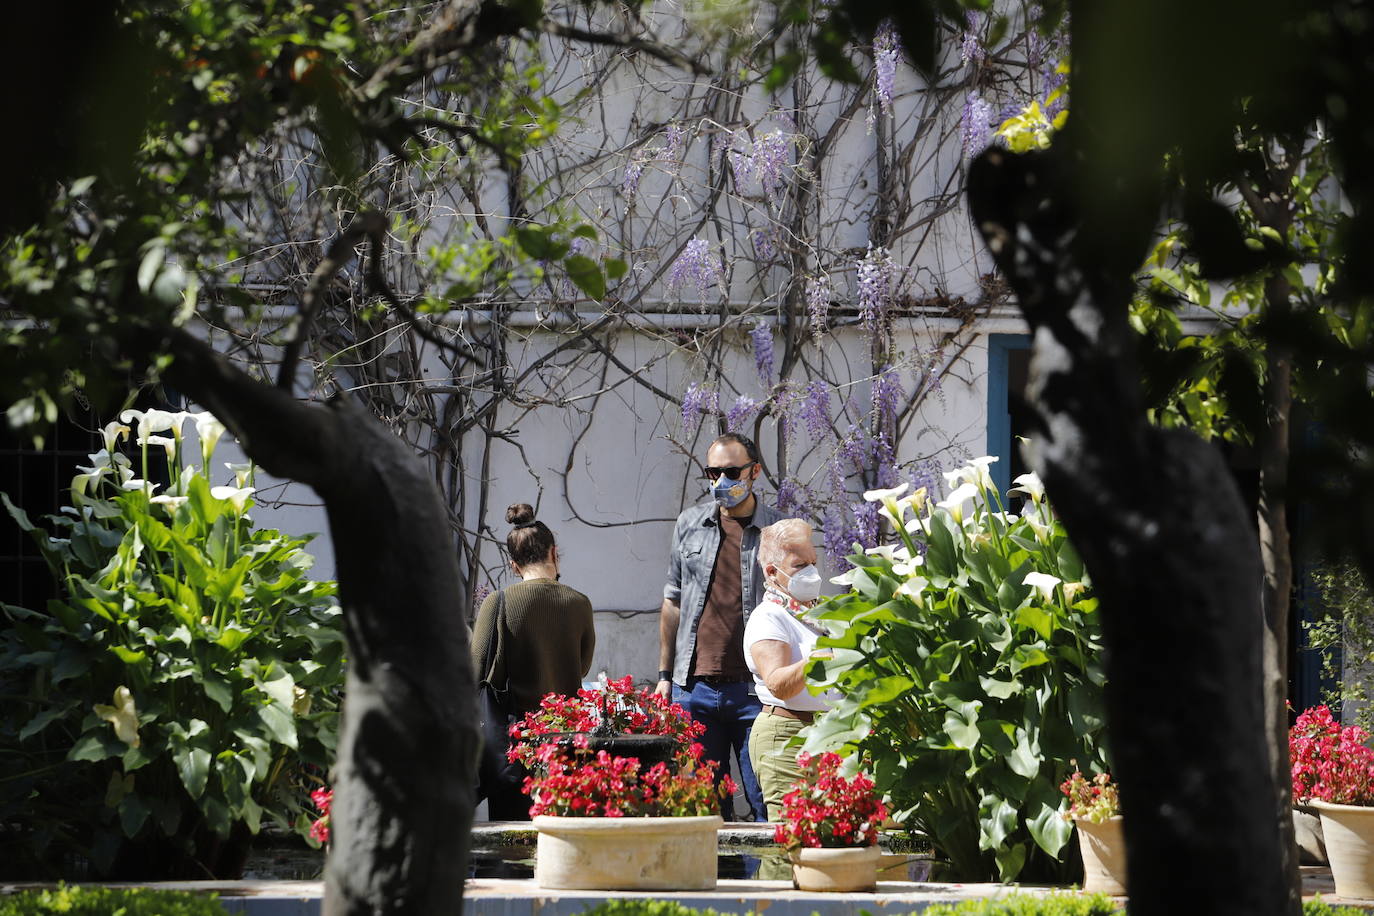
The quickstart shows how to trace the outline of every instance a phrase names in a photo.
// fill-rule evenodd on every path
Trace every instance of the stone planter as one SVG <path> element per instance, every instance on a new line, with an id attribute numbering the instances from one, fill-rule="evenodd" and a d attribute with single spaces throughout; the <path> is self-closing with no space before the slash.
<path id="1" fill-rule="evenodd" d="M 1323 865 L 1328 863 L 1319 813 L 1311 804 L 1299 804 L 1293 806 L 1293 816 L 1295 840 L 1298 848 L 1300 864 Z"/>
<path id="2" fill-rule="evenodd" d="M 1083 888 L 1084 892 L 1098 892 L 1113 896 L 1124 896 L 1126 892 L 1126 851 L 1121 818 L 1118 814 L 1101 823 L 1080 819 L 1075 819 L 1085 874 Z"/>
<path id="3" fill-rule="evenodd" d="M 874 845 L 863 847 L 831 848 L 799 848 L 792 851 L 790 857 L 793 864 L 793 882 L 799 890 L 814 892 L 850 892 L 875 890 L 877 883 L 877 870 L 881 854 L 879 847 Z"/>
<path id="4" fill-rule="evenodd" d="M 1340 805 L 1313 799 L 1311 806 L 1319 811 L 1327 856 L 1330 863 L 1337 896 L 1351 898 L 1374 899 L 1374 807 Z"/>
<path id="5" fill-rule="evenodd" d="M 535 879 L 537 886 L 552 889 L 624 890 L 694 890 L 715 889 L 717 881 L 717 832 L 724 823 L 720 815 L 693 817 L 630 817 L 620 818 L 536 816 L 532 823 L 537 832 Z"/>

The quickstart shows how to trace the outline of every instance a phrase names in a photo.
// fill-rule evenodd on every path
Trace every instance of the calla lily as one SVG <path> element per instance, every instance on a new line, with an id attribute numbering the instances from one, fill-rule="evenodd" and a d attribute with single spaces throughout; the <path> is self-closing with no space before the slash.
<path id="1" fill-rule="evenodd" d="M 1008 495 L 1020 493 L 1026 495 L 1033 501 L 1037 503 L 1042 501 L 1045 493 L 1044 486 L 1037 474 L 1029 472 L 1016 477 L 1013 483 L 1017 485 L 1008 490 Z"/>
<path id="2" fill-rule="evenodd" d="M 235 485 L 239 487 L 243 487 L 249 484 L 253 478 L 254 466 L 252 462 L 236 463 L 225 462 L 225 467 L 235 474 Z"/>
<path id="3" fill-rule="evenodd" d="M 163 494 L 150 498 L 150 503 L 167 506 L 169 513 L 174 513 L 182 505 L 188 501 L 189 497 Z"/>
<path id="4" fill-rule="evenodd" d="M 173 412 L 158 410 L 139 411 L 130 409 L 120 413 L 119 418 L 121 423 L 138 422 L 138 440 L 142 440 L 151 434 L 170 430 L 178 437 L 181 432 L 181 427 L 187 417 L 186 412 Z"/>
<path id="5" fill-rule="evenodd" d="M 895 589 L 895 594 L 911 598 L 919 605 L 924 605 L 923 591 L 930 582 L 922 576 L 910 576 Z"/>
<path id="6" fill-rule="evenodd" d="M 979 489 L 985 490 L 993 488 L 993 482 L 988 471 L 988 467 L 1000 459 L 996 456 L 981 456 L 972 460 L 969 464 L 954 471 L 945 474 L 946 479 L 952 485 L 958 481 L 973 485 Z"/>
<path id="7" fill-rule="evenodd" d="M 855 567 L 831 578 L 830 583 L 844 587 L 852 587 L 863 573 L 859 568 Z"/>
<path id="8" fill-rule="evenodd" d="M 87 494 L 89 484 L 93 481 L 97 481 L 111 471 L 110 467 L 104 466 L 93 468 L 81 468 L 87 473 L 81 473 L 74 476 L 70 488 L 74 499 L 79 499 Z"/>
<path id="9" fill-rule="evenodd" d="M 879 556 L 891 562 L 897 562 L 906 557 L 908 553 L 905 547 L 901 547 L 889 544 L 884 544 L 864 549 L 866 554 L 872 556 Z"/>
<path id="10" fill-rule="evenodd" d="M 1051 528 L 1039 519 L 1038 515 L 1033 509 L 1031 512 L 1023 513 L 1022 517 L 1031 528 L 1037 540 L 1043 544 L 1048 544 Z M 1031 506 L 1028 502 L 1027 507 Z"/>
<path id="11" fill-rule="evenodd" d="M 1077 595 L 1087 589 L 1087 583 L 1082 581 L 1076 582 L 1066 582 L 1062 584 L 1065 600 L 1071 603 Z"/>
<path id="12" fill-rule="evenodd" d="M 98 452 L 88 454 L 89 467 L 82 466 L 77 469 L 87 473 L 95 473 L 96 469 L 117 467 L 124 468 L 131 468 L 131 463 L 127 456 L 117 452 L 112 453 L 106 448 Z"/>
<path id="13" fill-rule="evenodd" d="M 920 513 L 924 508 L 928 500 L 928 491 L 926 487 L 920 487 L 912 494 L 898 501 L 899 507 L 910 507 L 914 513 Z"/>
<path id="14" fill-rule="evenodd" d="M 240 487 L 218 486 L 211 489 L 211 496 L 216 499 L 229 501 L 236 513 L 241 514 L 244 510 L 247 500 L 255 491 L 255 487 Z"/>
<path id="15" fill-rule="evenodd" d="M 201 443 L 202 454 L 207 456 L 213 453 L 220 439 L 226 430 L 225 426 L 212 413 L 206 412 L 191 413 L 190 417 L 194 420 L 198 437 Z"/>
<path id="16" fill-rule="evenodd" d="M 130 432 L 130 427 L 113 420 L 103 428 L 102 435 L 106 453 L 113 453 L 121 438 L 127 437 Z"/>
<path id="17" fill-rule="evenodd" d="M 118 739 L 131 747 L 139 748 L 141 741 L 138 732 L 138 721 L 135 701 L 129 688 L 121 685 L 115 689 L 113 696 L 113 705 L 94 704 L 93 710 L 98 717 L 111 723 Z"/>
<path id="18" fill-rule="evenodd" d="M 1052 601 L 1055 587 L 1060 584 L 1062 580 L 1054 576 L 1038 572 L 1031 572 L 1026 574 L 1023 583 L 1036 589 L 1044 601 Z"/>
<path id="19" fill-rule="evenodd" d="M 924 559 L 921 555 L 916 555 L 893 565 L 893 574 L 904 577 L 913 575 L 919 569 L 924 565 Z"/>
<path id="20" fill-rule="evenodd" d="M 297 686 L 293 688 L 293 698 L 292 709 L 294 716 L 303 717 L 309 714 L 312 704 L 312 697 L 304 688 Z"/>
<path id="21" fill-rule="evenodd" d="M 937 503 L 936 507 L 946 509 L 956 521 L 962 523 L 964 516 L 964 506 L 966 502 L 975 498 L 978 494 L 978 488 L 972 483 L 967 482 L 962 484 L 953 491 L 943 500 Z"/>
<path id="22" fill-rule="evenodd" d="M 139 478 L 131 477 L 121 483 L 121 489 L 127 491 L 141 490 L 150 494 L 161 485 Z"/>
<path id="23" fill-rule="evenodd" d="M 881 502 L 894 501 L 906 493 L 910 486 L 909 482 L 903 482 L 899 486 L 887 489 L 877 489 L 865 491 L 863 495 L 864 500 L 871 502 Z"/>
<path id="24" fill-rule="evenodd" d="M 175 461 L 176 459 L 178 445 L 176 439 L 157 435 L 150 435 L 145 437 L 139 437 L 136 441 L 140 446 L 144 445 L 161 447 L 165 452 L 169 461 Z"/>

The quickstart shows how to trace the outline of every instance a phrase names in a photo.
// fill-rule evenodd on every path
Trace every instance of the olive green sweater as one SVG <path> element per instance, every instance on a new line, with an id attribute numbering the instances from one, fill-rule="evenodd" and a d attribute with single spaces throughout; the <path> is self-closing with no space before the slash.
<path id="1" fill-rule="evenodd" d="M 551 692 L 574 695 L 591 666 L 595 642 L 593 612 L 589 599 L 580 592 L 547 578 L 524 580 L 502 589 L 505 595 L 504 626 L 497 627 L 498 593 L 490 594 L 481 605 L 474 626 L 471 653 L 478 680 L 485 680 L 498 690 L 508 689 L 507 712 L 517 716 L 537 708 L 543 696 Z"/>

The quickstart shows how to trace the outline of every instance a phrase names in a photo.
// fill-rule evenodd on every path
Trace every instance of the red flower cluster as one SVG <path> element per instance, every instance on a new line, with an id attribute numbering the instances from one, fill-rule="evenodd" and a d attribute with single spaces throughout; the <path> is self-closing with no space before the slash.
<path id="1" fill-rule="evenodd" d="M 1060 786 L 1061 792 L 1068 797 L 1070 804 L 1064 815 L 1067 820 L 1080 819 L 1101 823 L 1121 812 L 1117 787 L 1112 781 L 1109 773 L 1100 773 L 1090 781 L 1076 769 Z"/>
<path id="2" fill-rule="evenodd" d="M 535 775 L 526 778 L 523 789 L 532 799 L 531 815 L 630 817 L 641 816 L 697 816 L 715 814 L 723 798 L 733 794 L 736 786 L 727 774 L 716 786 L 714 763 L 701 761 L 702 747 L 698 742 L 690 745 L 686 756 L 691 765 L 674 774 L 664 763 L 658 763 L 642 773 L 639 759 L 614 756 L 603 750 L 590 759 L 587 754 L 574 754 L 571 759 L 557 744 L 544 743 L 535 752 Z"/>
<path id="3" fill-rule="evenodd" d="M 861 772 L 848 779 L 838 773 L 843 758 L 829 751 L 816 758 L 803 751 L 797 758 L 798 765 L 806 772 L 783 797 L 783 821 L 775 829 L 775 841 L 787 847 L 858 847 L 876 845 L 879 828 L 887 815 L 886 807 L 874 792 L 874 781 Z"/>
<path id="4" fill-rule="evenodd" d="M 556 694 L 545 695 L 539 708 L 511 725 L 510 735 L 515 738 L 507 757 L 533 769 L 537 764 L 538 736 L 563 732 L 588 732 L 600 725 L 603 705 L 611 728 L 616 732 L 645 735 L 668 735 L 676 738 L 679 746 L 679 761 L 689 763 L 688 747 L 705 731 L 704 725 L 693 721 L 681 705 L 672 703 L 649 688 L 634 688 L 632 676 L 608 682 L 605 691 L 582 689 L 573 697 Z"/>
<path id="5" fill-rule="evenodd" d="M 321 814 L 320 818 L 312 822 L 309 833 L 311 838 L 322 844 L 328 843 L 330 838 L 331 809 L 334 792 L 326 787 L 322 787 L 311 791 L 310 796 L 312 801 Z"/>
<path id="6" fill-rule="evenodd" d="M 1289 734 L 1292 788 L 1295 799 L 1317 798 L 1335 804 L 1374 806 L 1374 750 L 1367 745 L 1370 733 L 1356 726 L 1342 728 L 1324 704 L 1309 709 L 1299 715 Z"/>

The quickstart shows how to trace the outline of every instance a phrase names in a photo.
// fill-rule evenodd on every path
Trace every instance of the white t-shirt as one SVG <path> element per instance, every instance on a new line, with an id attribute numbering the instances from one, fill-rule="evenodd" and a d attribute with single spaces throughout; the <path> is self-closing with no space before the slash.
<path id="1" fill-rule="evenodd" d="M 804 688 L 796 695 L 784 701 L 774 696 L 767 688 L 756 667 L 751 650 L 752 645 L 761 640 L 774 640 L 788 644 L 790 652 L 788 663 L 795 663 L 811 653 L 820 634 L 796 618 L 785 607 L 771 600 L 764 600 L 751 614 L 745 629 L 743 640 L 747 665 L 754 678 L 754 683 L 759 700 L 766 705 L 776 705 L 799 711 L 824 711 L 838 698 L 833 690 L 817 697 Z"/>

